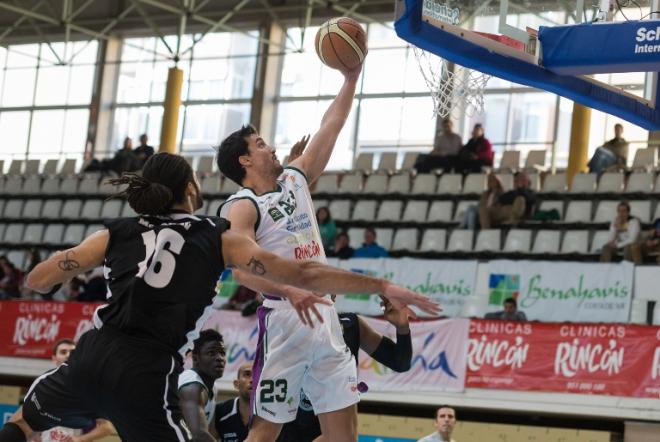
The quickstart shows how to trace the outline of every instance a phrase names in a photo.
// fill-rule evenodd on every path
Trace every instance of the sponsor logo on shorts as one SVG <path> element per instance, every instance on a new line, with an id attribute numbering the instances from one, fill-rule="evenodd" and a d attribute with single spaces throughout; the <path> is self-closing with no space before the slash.
<path id="1" fill-rule="evenodd" d="M 301 394 L 299 408 L 303 410 L 308 412 L 313 410 L 313 407 L 311 402 L 307 396 L 301 390 Z"/>
<path id="2" fill-rule="evenodd" d="M 269 414 L 274 417 L 276 417 L 276 413 L 263 406 L 261 406 L 261 410 Z"/>

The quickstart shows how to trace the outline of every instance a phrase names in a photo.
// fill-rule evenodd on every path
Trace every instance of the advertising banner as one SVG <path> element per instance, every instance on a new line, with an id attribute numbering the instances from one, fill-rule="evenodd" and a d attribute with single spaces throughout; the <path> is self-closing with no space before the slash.
<path id="1" fill-rule="evenodd" d="M 488 263 L 488 297 L 489 311 L 501 310 L 503 302 L 508 297 L 517 298 L 518 309 L 524 312 L 529 320 L 538 320 L 552 322 L 628 322 L 633 289 L 634 265 L 628 262 L 614 264 L 531 261 L 494 260 Z"/>

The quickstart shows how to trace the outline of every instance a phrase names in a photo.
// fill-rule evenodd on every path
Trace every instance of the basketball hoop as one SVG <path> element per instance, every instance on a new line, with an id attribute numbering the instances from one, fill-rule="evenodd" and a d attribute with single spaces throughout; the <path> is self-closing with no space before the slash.
<path id="1" fill-rule="evenodd" d="M 456 64 L 412 45 L 420 70 L 425 81 L 430 90 L 434 106 L 433 115 L 437 117 L 446 118 L 450 116 L 459 117 L 463 115 L 471 116 L 483 113 L 484 107 L 484 90 L 491 76 Z"/>

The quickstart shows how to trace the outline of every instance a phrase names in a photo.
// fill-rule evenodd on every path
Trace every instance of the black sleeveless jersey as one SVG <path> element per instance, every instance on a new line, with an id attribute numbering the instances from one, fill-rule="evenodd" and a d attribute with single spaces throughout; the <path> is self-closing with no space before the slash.
<path id="1" fill-rule="evenodd" d="M 98 309 L 94 316 L 95 328 L 108 327 L 120 332 L 138 343 L 165 350 L 174 355 L 185 356 L 186 351 L 191 348 L 211 310 L 217 281 L 224 267 L 220 234 L 229 228 L 229 222 L 221 218 L 197 216 L 183 213 L 174 213 L 168 216 L 128 218 L 122 218 L 106 221 L 105 225 L 109 231 L 109 240 L 104 261 L 104 272 L 108 285 L 108 304 Z"/>
<path id="2" fill-rule="evenodd" d="M 300 404 L 295 420 L 284 425 L 276 442 L 311 442 L 322 434 L 319 422 L 313 411 L 312 405 L 302 391 L 301 394 Z M 360 341 L 359 324 L 357 315 L 354 313 L 343 313 L 338 315 L 340 323 L 342 327 L 343 336 L 346 344 L 350 350 L 357 364 Z"/>
<path id="3" fill-rule="evenodd" d="M 219 436 L 219 442 L 243 442 L 247 437 L 249 429 L 243 422 L 239 410 L 238 397 L 216 405 L 214 417 L 214 423 L 216 431 Z"/>

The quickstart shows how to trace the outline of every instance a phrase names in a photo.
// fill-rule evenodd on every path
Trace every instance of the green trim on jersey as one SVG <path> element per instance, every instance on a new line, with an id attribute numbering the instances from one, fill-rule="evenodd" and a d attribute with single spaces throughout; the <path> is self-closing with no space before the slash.
<path id="1" fill-rule="evenodd" d="M 219 206 L 217 210 L 217 215 L 219 218 L 221 210 L 225 204 L 230 203 L 237 202 L 235 201 L 246 199 L 250 201 L 254 205 L 257 215 L 257 220 L 254 227 L 255 234 L 260 225 L 261 219 L 261 214 L 258 205 L 256 201 L 250 197 L 246 196 L 240 196 L 242 197 L 237 197 L 226 201 Z"/>
<path id="2" fill-rule="evenodd" d="M 256 196 L 258 197 L 269 194 L 274 193 L 279 193 L 283 191 L 282 187 L 278 182 L 277 185 L 277 189 L 270 191 L 265 192 L 261 194 L 257 194 L 252 188 L 243 186 L 245 187 L 242 188 L 248 190 L 251 192 Z"/>

